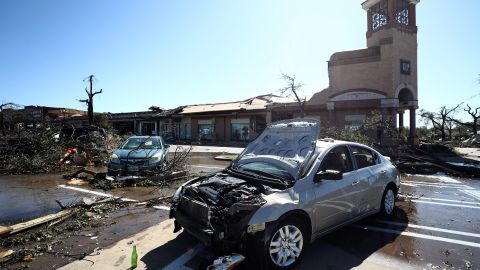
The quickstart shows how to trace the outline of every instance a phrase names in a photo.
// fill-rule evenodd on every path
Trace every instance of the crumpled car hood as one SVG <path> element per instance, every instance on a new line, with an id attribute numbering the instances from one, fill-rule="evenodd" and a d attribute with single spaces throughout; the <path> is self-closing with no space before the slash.
<path id="1" fill-rule="evenodd" d="M 320 121 L 312 119 L 291 119 L 276 122 L 269 124 L 265 130 L 252 142 L 247 146 L 237 159 L 233 161 L 232 166 L 236 167 L 243 164 L 259 161 L 272 163 L 286 170 L 297 180 L 302 172 L 304 164 L 314 153 L 316 142 L 320 133 Z"/>

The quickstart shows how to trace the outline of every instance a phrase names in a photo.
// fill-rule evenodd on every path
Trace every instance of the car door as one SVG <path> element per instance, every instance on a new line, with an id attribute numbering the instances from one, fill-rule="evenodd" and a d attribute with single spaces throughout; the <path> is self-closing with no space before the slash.
<path id="1" fill-rule="evenodd" d="M 316 226 L 315 231 L 319 232 L 330 227 L 337 225 L 350 219 L 355 211 L 357 203 L 354 198 L 354 178 L 352 161 L 349 150 L 346 146 L 339 146 L 332 149 L 324 155 L 317 172 L 329 170 L 336 170 L 343 173 L 343 178 L 340 180 L 323 180 L 314 184 L 315 194 L 315 210 Z"/>
<path id="2" fill-rule="evenodd" d="M 378 195 L 378 191 L 374 187 L 378 181 L 378 177 L 381 177 L 381 167 L 377 165 L 377 160 L 378 158 L 373 151 L 365 147 L 354 145 L 350 146 L 355 167 L 355 183 L 354 188 L 358 203 L 358 215 L 371 211 L 375 206 L 374 202 Z"/>

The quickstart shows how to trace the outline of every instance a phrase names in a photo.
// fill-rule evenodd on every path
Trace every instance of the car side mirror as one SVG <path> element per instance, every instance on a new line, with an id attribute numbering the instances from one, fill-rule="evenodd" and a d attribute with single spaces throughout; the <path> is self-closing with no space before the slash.
<path id="1" fill-rule="evenodd" d="M 171 146 L 168 144 L 164 144 L 165 149 L 166 148 L 169 148 Z"/>
<path id="2" fill-rule="evenodd" d="M 317 183 L 322 181 L 323 180 L 341 180 L 343 177 L 343 173 L 339 171 L 335 170 L 327 170 L 325 171 L 321 171 L 316 174 L 314 178 L 314 182 Z"/>

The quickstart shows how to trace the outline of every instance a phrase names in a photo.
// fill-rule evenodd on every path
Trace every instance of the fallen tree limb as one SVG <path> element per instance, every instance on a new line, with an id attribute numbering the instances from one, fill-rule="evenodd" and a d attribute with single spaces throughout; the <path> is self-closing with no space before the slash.
<path id="1" fill-rule="evenodd" d="M 451 167 L 443 165 L 448 163 L 438 160 L 431 160 L 422 158 L 417 156 L 409 155 L 403 155 L 403 157 L 405 157 L 418 161 L 424 162 L 430 164 L 430 165 L 444 170 L 454 174 L 457 175 L 464 176 L 464 172 L 459 171 L 448 167 Z M 445 164 L 440 164 L 440 163 L 444 163 Z"/>
<path id="2" fill-rule="evenodd" d="M 20 223 L 10 226 L 8 230 L 5 230 L 3 234 L 0 234 L 0 236 L 9 236 L 25 230 L 48 222 L 51 221 L 59 219 L 71 214 L 73 210 L 64 210 L 57 213 L 45 216 L 25 222 Z"/>
<path id="3" fill-rule="evenodd" d="M 0 226 L 0 236 L 8 233 L 12 231 L 12 228 L 10 227 L 6 227 Z"/>

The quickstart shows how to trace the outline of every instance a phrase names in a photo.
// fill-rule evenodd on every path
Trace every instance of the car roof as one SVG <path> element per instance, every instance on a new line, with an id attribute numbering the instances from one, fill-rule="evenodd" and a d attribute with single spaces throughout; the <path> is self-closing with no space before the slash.
<path id="1" fill-rule="evenodd" d="M 348 141 L 336 140 L 329 138 L 323 138 L 317 140 L 317 147 L 324 148 L 326 149 L 341 145 L 345 145 L 346 144 L 356 146 L 365 147 L 372 150 L 377 151 L 371 147 L 370 146 L 354 142 Z"/>
<path id="2" fill-rule="evenodd" d="M 143 139 L 152 138 L 160 138 L 163 136 L 140 136 L 134 135 L 136 136 L 132 136 L 128 138 L 145 138 Z"/>

